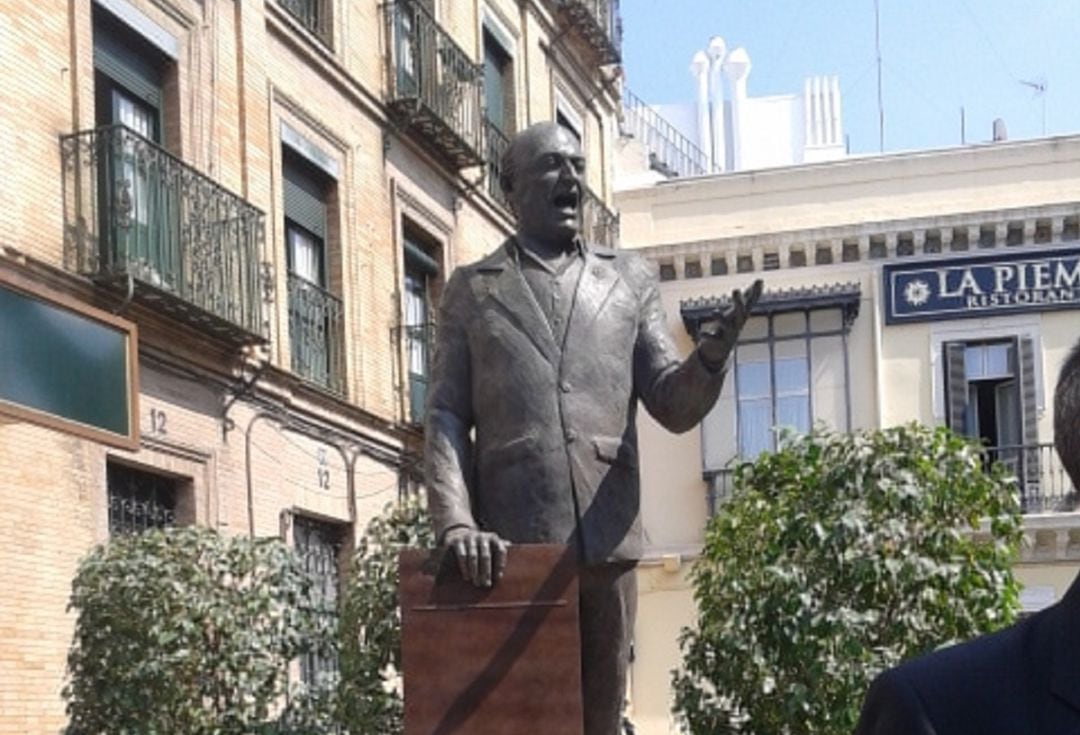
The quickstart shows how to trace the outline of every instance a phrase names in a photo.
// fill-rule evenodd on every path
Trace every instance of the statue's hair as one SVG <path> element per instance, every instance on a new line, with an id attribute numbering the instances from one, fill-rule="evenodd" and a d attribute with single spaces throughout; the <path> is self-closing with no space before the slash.
<path id="1" fill-rule="evenodd" d="M 1072 481 L 1074 487 L 1080 489 L 1080 342 L 1078 342 L 1066 360 L 1061 370 L 1055 393 L 1054 408 L 1054 423 L 1055 445 L 1062 464 Z"/>

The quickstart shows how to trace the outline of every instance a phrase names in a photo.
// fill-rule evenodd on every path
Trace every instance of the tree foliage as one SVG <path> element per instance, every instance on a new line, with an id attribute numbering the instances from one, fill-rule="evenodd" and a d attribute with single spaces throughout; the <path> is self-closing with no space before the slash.
<path id="1" fill-rule="evenodd" d="M 306 608 L 311 582 L 301 561 L 289 547 L 275 539 L 224 538 L 213 531 L 194 527 L 123 536 L 93 550 L 82 562 L 73 583 L 69 608 L 77 614 L 74 640 L 68 656 L 69 680 L 64 692 L 69 716 L 68 735 L 147 733 L 199 735 L 308 732 L 311 723 L 325 720 L 310 696 L 296 697 L 282 712 L 288 663 L 303 652 L 333 648 L 333 631 Z"/>
<path id="2" fill-rule="evenodd" d="M 674 673 L 675 711 L 693 733 L 724 733 L 847 735 L 854 727 L 865 691 L 875 674 L 905 658 L 1006 625 L 1014 619 L 1020 592 L 1011 572 L 1020 537 L 1020 520 L 1010 486 L 999 467 L 985 473 L 982 451 L 948 431 L 911 425 L 890 430 L 838 435 L 819 430 L 800 437 L 786 437 L 779 451 L 765 454 L 737 470 L 734 497 L 709 524 L 701 560 L 692 574 L 699 621 L 680 635 L 684 666 Z"/>
<path id="3" fill-rule="evenodd" d="M 401 663 L 401 621 L 397 595 L 398 581 L 398 553 L 406 547 L 430 548 L 434 543 L 430 522 L 424 505 L 419 497 L 414 497 L 388 507 L 384 513 L 371 521 L 352 560 L 341 618 L 342 640 L 340 704 L 341 718 L 353 735 L 400 735 L 403 730 L 403 707 L 399 675 Z"/>

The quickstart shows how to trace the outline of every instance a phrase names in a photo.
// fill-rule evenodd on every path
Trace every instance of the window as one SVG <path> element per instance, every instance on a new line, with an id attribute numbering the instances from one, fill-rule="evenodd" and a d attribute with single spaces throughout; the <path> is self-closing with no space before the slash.
<path id="1" fill-rule="evenodd" d="M 333 183 L 329 177 L 286 147 L 283 159 L 283 189 L 292 368 L 301 377 L 337 392 L 343 391 L 340 341 L 342 312 L 340 300 L 330 292 L 328 275 L 327 242 L 329 222 L 329 204 Z"/>
<path id="2" fill-rule="evenodd" d="M 775 449 L 778 430 L 787 428 L 800 434 L 809 431 L 816 419 L 834 427 L 851 427 L 848 400 L 849 381 L 846 338 L 848 327 L 840 308 L 820 308 L 811 310 L 781 311 L 751 318 L 743 332 L 736 349 L 734 383 L 737 440 L 735 448 L 739 457 L 751 459 L 762 452 Z"/>
<path id="3" fill-rule="evenodd" d="M 412 423 L 419 424 L 424 420 L 434 326 L 431 321 L 430 311 L 431 289 L 439 271 L 438 261 L 429 254 L 429 248 L 415 231 L 406 228 L 404 238 L 404 305 L 403 322 L 405 354 L 408 376 L 409 418 Z"/>
<path id="4" fill-rule="evenodd" d="M 280 5 L 306 29 L 312 33 L 329 46 L 331 40 L 330 33 L 331 26 L 330 7 L 330 0 L 279 0 Z"/>
<path id="5" fill-rule="evenodd" d="M 340 564 L 339 557 L 347 525 L 322 522 L 302 516 L 295 516 L 293 527 L 294 544 L 313 583 L 310 598 L 305 602 L 309 609 L 335 629 L 338 623 L 338 601 L 340 586 Z M 338 669 L 337 655 L 331 651 L 313 651 L 303 655 L 300 662 L 301 680 L 309 686 L 316 685 L 326 676 L 336 676 Z"/>
<path id="6" fill-rule="evenodd" d="M 159 286 L 173 287 L 181 271 L 178 249 L 172 245 L 171 229 L 179 214 L 176 188 L 164 179 L 159 161 L 163 129 L 163 85 L 168 61 L 164 55 L 136 33 L 95 4 L 93 8 L 95 108 L 95 123 L 110 137 L 104 143 L 110 152 L 111 165 L 99 167 L 97 184 L 103 201 L 99 209 L 101 232 L 108 234 L 103 243 L 102 260 L 108 265 L 119 259 L 138 269 L 140 276 Z"/>
<path id="7" fill-rule="evenodd" d="M 945 395 L 946 423 L 953 430 L 976 440 L 989 449 L 989 460 L 1001 462 L 1018 479 L 1021 499 L 1025 509 L 1032 509 L 1042 501 L 1040 448 L 1038 442 L 1034 341 L 1029 337 L 944 342 Z"/>
<path id="8" fill-rule="evenodd" d="M 515 132 L 515 121 L 513 71 L 513 63 L 512 56 L 500 42 L 489 28 L 485 26 L 483 33 L 484 75 L 484 93 L 486 116 L 487 120 L 494 125 L 506 136 Z"/>
<path id="9" fill-rule="evenodd" d="M 108 521 L 110 535 L 115 536 L 141 532 L 149 529 L 170 527 L 176 524 L 178 491 L 178 482 L 171 478 L 110 462 L 107 466 Z"/>

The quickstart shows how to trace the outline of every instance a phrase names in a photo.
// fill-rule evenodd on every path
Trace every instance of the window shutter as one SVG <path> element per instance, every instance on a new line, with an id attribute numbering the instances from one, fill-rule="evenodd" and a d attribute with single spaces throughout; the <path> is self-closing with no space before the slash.
<path id="1" fill-rule="evenodd" d="M 1039 496 L 1040 462 L 1038 445 L 1037 406 L 1037 385 L 1036 387 L 1034 341 L 1029 337 L 1019 337 L 1018 342 L 1018 362 L 1020 382 L 1023 453 L 1021 480 L 1023 484 L 1023 499 L 1026 506 Z"/>
<path id="2" fill-rule="evenodd" d="M 136 38 L 126 37 L 113 27 L 113 23 L 99 21 L 94 24 L 93 58 L 95 69 L 150 106 L 160 110 L 162 102 L 162 72 L 160 58 L 147 44 L 138 42 Z"/>
<path id="3" fill-rule="evenodd" d="M 431 257 L 423 248 L 407 238 L 404 241 L 404 253 L 407 267 L 425 274 L 429 276 L 436 276 L 439 271 L 439 266 L 436 260 Z"/>
<path id="4" fill-rule="evenodd" d="M 961 434 L 965 433 L 968 392 L 968 387 L 965 368 L 965 350 L 967 346 L 963 343 L 955 342 L 944 344 L 945 360 L 946 417 L 946 425 L 954 431 Z"/>
<path id="5" fill-rule="evenodd" d="M 319 238 L 326 240 L 327 223 L 326 184 L 319 176 L 286 158 L 283 167 L 283 203 L 286 217 Z"/>

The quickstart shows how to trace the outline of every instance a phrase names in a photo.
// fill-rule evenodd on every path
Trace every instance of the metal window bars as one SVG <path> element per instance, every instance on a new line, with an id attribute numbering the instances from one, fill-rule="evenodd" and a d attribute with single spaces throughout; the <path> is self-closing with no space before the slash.
<path id="1" fill-rule="evenodd" d="M 288 303 L 292 370 L 300 377 L 338 395 L 344 395 L 345 391 L 343 308 L 341 299 L 328 291 L 296 274 L 290 272 L 287 277 Z"/>

